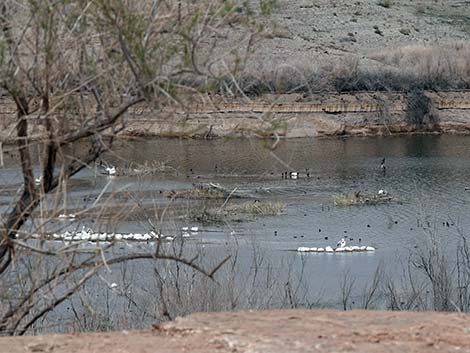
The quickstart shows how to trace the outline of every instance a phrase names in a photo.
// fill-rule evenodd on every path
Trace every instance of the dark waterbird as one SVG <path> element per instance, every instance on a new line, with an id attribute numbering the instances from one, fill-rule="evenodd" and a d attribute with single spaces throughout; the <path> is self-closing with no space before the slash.
<path id="1" fill-rule="evenodd" d="M 380 168 L 385 175 L 386 171 L 385 158 L 383 158 L 380 165 Z"/>

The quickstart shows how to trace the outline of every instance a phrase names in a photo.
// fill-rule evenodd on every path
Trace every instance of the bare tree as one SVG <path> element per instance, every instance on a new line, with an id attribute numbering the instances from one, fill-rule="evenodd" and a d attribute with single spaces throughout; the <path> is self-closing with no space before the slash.
<path id="1" fill-rule="evenodd" d="M 159 246 L 152 254 L 135 253 L 124 256 L 109 255 L 106 248 L 97 247 L 84 252 L 74 245 L 51 249 L 46 243 L 32 245 L 26 241 L 30 232 L 22 230 L 40 204 L 47 204 L 46 196 L 80 171 L 96 161 L 102 153 L 112 148 L 113 136 L 124 128 L 131 117 L 129 109 L 139 104 L 159 108 L 172 104 L 187 104 L 190 98 L 211 87 L 211 82 L 242 69 L 243 63 L 255 40 L 258 26 L 250 17 L 250 11 L 242 1 L 204 0 L 195 2 L 187 0 L 172 1 L 80 0 L 72 2 L 64 0 L 4 0 L 0 6 L 0 89 L 16 107 L 16 115 L 13 119 L 16 135 L 12 138 L 18 150 L 23 179 L 20 194 L 3 218 L 0 233 L 0 280 L 3 288 L 15 273 L 17 280 L 13 286 L 22 293 L 14 299 L 5 295 L 0 306 L 0 330 L 12 334 L 24 334 L 40 319 L 62 302 L 71 296 L 89 279 L 108 266 L 125 261 L 143 259 L 172 259 L 193 267 L 211 277 L 221 264 L 209 271 L 198 266 L 197 260 L 165 255 Z M 33 149 L 38 147 L 42 150 L 39 176 L 31 156 Z M 42 267 L 44 258 L 60 258 L 47 270 Z M 48 220 L 37 225 L 36 230 L 41 233 Z M 86 147 L 70 151 L 69 147 L 78 144 Z M 233 47 L 234 35 L 240 45 Z"/>

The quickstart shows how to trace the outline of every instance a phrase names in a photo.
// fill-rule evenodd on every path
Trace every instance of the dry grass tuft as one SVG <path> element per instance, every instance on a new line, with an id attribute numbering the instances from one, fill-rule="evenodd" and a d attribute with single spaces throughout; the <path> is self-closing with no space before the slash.
<path id="1" fill-rule="evenodd" d="M 346 57 L 338 65 L 326 64 L 322 66 L 314 66 L 310 63 L 305 63 L 294 66 L 281 67 L 272 71 L 246 72 L 244 76 L 238 78 L 236 88 L 231 78 L 221 79 L 215 85 L 215 90 L 223 94 L 238 95 L 239 87 L 247 96 L 257 96 L 265 94 L 283 94 L 296 93 L 309 94 L 334 91 L 341 92 L 368 91 L 394 91 L 409 92 L 415 90 L 439 90 L 470 89 L 470 44 L 466 42 L 457 42 L 452 44 L 440 45 L 428 45 L 416 44 L 388 49 L 384 49 L 379 52 L 369 54 L 368 60 L 364 61 L 353 55 Z M 411 29 L 403 28 L 399 31 L 404 35 L 411 35 Z M 377 33 L 381 33 L 377 26 Z"/>
<path id="2" fill-rule="evenodd" d="M 228 205 L 223 208 L 217 207 L 207 208 L 205 207 L 197 209 L 191 211 L 190 218 L 195 221 L 201 222 L 207 224 L 222 223 L 226 221 L 237 221 L 246 219 L 246 217 L 255 216 L 273 216 L 281 214 L 285 207 L 284 203 L 276 201 L 260 201 L 256 200 L 240 203 L 235 203 Z"/>
<path id="3" fill-rule="evenodd" d="M 243 213 L 253 215 L 262 216 L 266 216 L 277 215 L 281 213 L 285 207 L 285 204 L 281 202 L 271 201 L 262 201 L 264 202 L 257 201 L 252 202 L 246 202 L 238 204 L 232 204 L 226 208 L 226 212 L 232 213 Z"/>
<path id="4" fill-rule="evenodd" d="M 191 199 L 226 199 L 226 194 L 222 191 L 214 189 L 204 188 L 192 188 L 194 189 L 180 190 L 174 190 L 164 193 L 169 198 L 174 198 L 178 199 L 182 198 Z"/>
<path id="5" fill-rule="evenodd" d="M 415 80 L 417 85 L 422 85 L 422 88 L 446 89 L 459 88 L 466 88 L 470 87 L 470 43 L 459 42 L 451 45 L 428 46 L 420 45 L 411 45 L 384 51 L 371 55 L 370 58 L 379 62 L 389 68 L 391 72 L 400 72 Z"/>
<path id="6" fill-rule="evenodd" d="M 398 201 L 399 200 L 387 194 L 379 195 L 381 194 L 361 194 L 361 192 L 356 192 L 354 193 L 334 196 L 334 202 L 335 206 L 344 207 L 349 206 L 374 205 Z"/>

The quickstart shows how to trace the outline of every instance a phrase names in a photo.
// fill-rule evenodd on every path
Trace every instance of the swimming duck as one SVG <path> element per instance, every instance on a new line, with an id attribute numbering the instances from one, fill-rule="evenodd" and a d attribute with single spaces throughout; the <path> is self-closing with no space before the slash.
<path id="1" fill-rule="evenodd" d="M 383 158 L 380 165 L 380 168 L 385 175 L 386 170 L 385 159 L 385 158 Z"/>
<path id="2" fill-rule="evenodd" d="M 290 172 L 289 174 L 290 178 L 294 180 L 298 179 L 299 175 L 299 173 L 297 172 Z"/>

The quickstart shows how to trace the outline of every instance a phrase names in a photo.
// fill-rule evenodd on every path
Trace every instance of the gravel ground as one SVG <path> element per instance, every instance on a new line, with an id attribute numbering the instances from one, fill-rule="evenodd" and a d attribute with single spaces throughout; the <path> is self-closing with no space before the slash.
<path id="1" fill-rule="evenodd" d="M 278 0 L 268 27 L 272 38 L 268 38 L 260 44 L 253 61 L 264 70 L 273 70 L 284 65 L 302 68 L 321 67 L 340 63 L 344 64 L 346 60 L 357 58 L 362 64 L 378 65 L 371 57 L 386 50 L 411 45 L 443 45 L 464 41 L 468 42 L 470 37 L 470 1 L 425 0 L 421 1 L 409 0 L 303 0 L 296 1 L 285 0 Z M 252 5 L 255 9 L 259 1 L 253 1 Z M 388 8 L 380 5 L 390 3 Z"/>
<path id="2" fill-rule="evenodd" d="M 360 352 L 364 353 L 381 352 L 470 352 L 470 315 L 461 314 L 396 312 L 363 311 L 286 311 L 267 311 L 224 313 L 206 313 L 194 314 L 154 328 L 153 331 L 100 333 L 27 337 L 3 338 L 0 345 L 0 353 L 22 353 L 37 352 L 64 353 L 68 352 L 85 353 L 99 352 L 106 353 L 212 352 L 271 352 Z"/>

